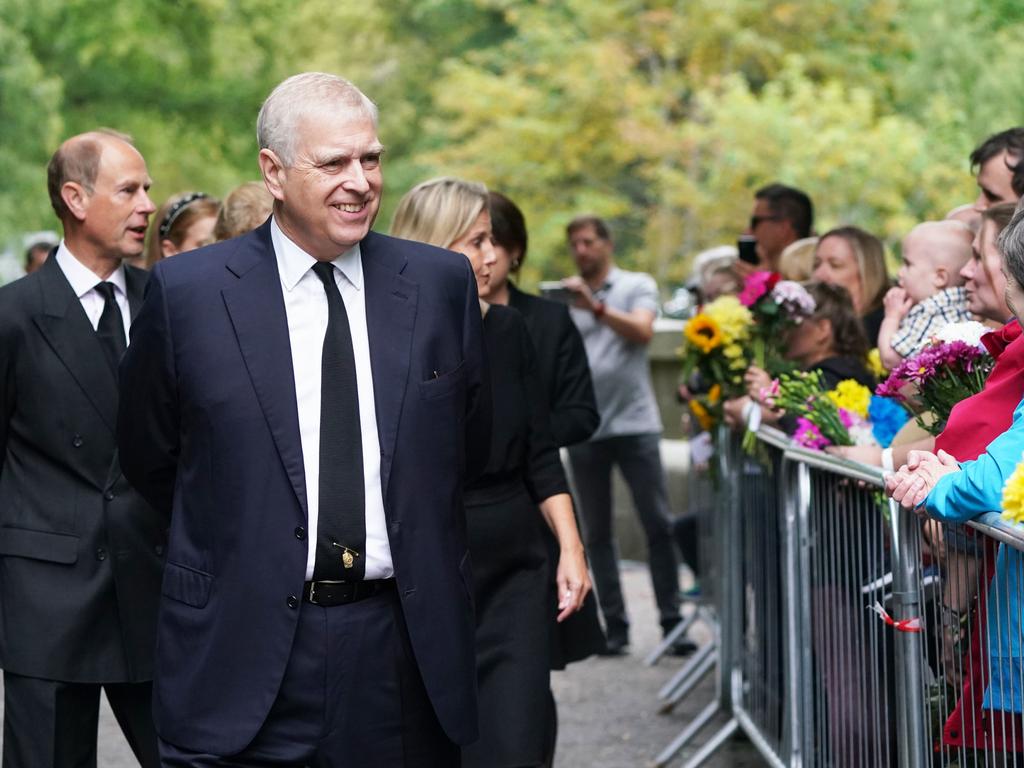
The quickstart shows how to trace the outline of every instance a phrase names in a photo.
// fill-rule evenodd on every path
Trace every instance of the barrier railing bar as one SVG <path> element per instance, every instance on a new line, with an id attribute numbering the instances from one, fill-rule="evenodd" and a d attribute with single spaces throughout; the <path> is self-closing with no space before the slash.
<path id="1" fill-rule="evenodd" d="M 1024 527 L 1006 522 L 999 513 L 990 512 L 968 521 L 967 525 L 990 537 L 1021 551 L 1024 551 Z"/>
<path id="2" fill-rule="evenodd" d="M 901 766 L 925 766 L 927 754 L 924 719 L 925 702 L 923 692 L 921 663 L 922 651 L 919 632 L 896 632 L 896 662 L 897 676 L 901 683 L 897 688 L 897 721 L 898 747 Z M 893 611 L 897 620 L 921 618 L 918 586 L 920 582 L 920 540 L 916 516 L 904 510 L 890 499 L 889 505 L 893 560 Z"/>

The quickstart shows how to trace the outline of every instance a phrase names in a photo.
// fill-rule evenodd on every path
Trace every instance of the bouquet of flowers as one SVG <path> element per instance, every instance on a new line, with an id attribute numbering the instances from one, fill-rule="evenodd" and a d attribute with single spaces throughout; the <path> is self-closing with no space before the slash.
<path id="1" fill-rule="evenodd" d="M 949 341 L 938 341 L 926 347 L 915 356 L 907 358 L 892 370 L 888 378 L 877 387 L 876 394 L 895 400 L 914 413 L 917 423 L 933 435 L 938 435 L 944 428 L 952 407 L 962 400 L 981 391 L 994 363 L 992 358 L 982 346 L 960 339 Z M 922 412 L 931 413 L 935 418 L 929 422 L 922 417 Z M 916 389 L 916 394 L 911 397 L 909 393 Z"/>
<path id="2" fill-rule="evenodd" d="M 785 374 L 776 382 L 766 398 L 771 406 L 783 409 L 797 418 L 797 427 L 793 437 L 798 444 L 811 449 L 820 450 L 831 445 L 845 446 L 877 443 L 868 417 L 871 401 L 870 389 L 853 380 L 843 380 L 832 390 L 826 390 L 821 382 L 819 372 L 813 371 Z"/>
<path id="3" fill-rule="evenodd" d="M 813 314 L 816 303 L 803 286 L 793 281 L 782 281 L 777 273 L 764 271 L 752 273 L 746 280 L 743 290 L 739 295 L 739 301 L 751 311 L 755 324 L 752 332 L 753 362 L 760 367 L 772 373 L 778 373 L 790 370 L 781 353 L 780 346 L 787 330 Z"/>
<path id="4" fill-rule="evenodd" d="M 722 296 L 703 307 L 702 311 L 688 321 L 684 327 L 684 340 L 681 352 L 683 359 L 683 378 L 688 381 L 696 374 L 700 380 L 703 388 L 717 384 L 719 388 L 717 402 L 711 403 L 709 398 L 703 398 L 705 408 L 718 405 L 722 397 L 729 398 L 744 394 L 743 375 L 748 366 L 750 333 L 754 321 L 750 311 L 734 296 Z"/>

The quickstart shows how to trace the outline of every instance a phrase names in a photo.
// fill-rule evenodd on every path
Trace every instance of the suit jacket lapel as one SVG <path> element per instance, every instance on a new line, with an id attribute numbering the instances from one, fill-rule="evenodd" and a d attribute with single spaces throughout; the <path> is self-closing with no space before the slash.
<path id="1" fill-rule="evenodd" d="M 405 265 L 404 258 L 393 256 L 382 237 L 371 232 L 361 243 L 361 250 L 366 294 L 365 298 L 367 325 L 378 432 L 381 449 L 381 480 L 383 496 L 386 500 L 399 422 L 408 379 L 411 349 L 417 302 L 417 285 L 401 275 Z"/>
<path id="2" fill-rule="evenodd" d="M 273 249 L 269 221 L 240 241 L 238 249 L 227 261 L 227 268 L 238 280 L 222 290 L 222 295 L 259 402 L 268 424 L 281 460 L 304 512 L 308 514 L 303 458 L 301 446 L 288 325 L 279 273 Z"/>
<path id="3" fill-rule="evenodd" d="M 130 319 L 133 323 L 142 305 L 144 297 L 145 287 L 148 280 L 148 273 L 141 269 L 126 265 L 125 269 L 126 289 L 130 312 Z"/>
<path id="4" fill-rule="evenodd" d="M 77 297 L 55 258 L 48 258 L 39 271 L 43 298 L 43 312 L 35 318 L 36 325 L 54 351 L 64 364 L 112 432 L 116 429 L 118 395 L 116 379 L 107 361 L 98 337 Z"/>

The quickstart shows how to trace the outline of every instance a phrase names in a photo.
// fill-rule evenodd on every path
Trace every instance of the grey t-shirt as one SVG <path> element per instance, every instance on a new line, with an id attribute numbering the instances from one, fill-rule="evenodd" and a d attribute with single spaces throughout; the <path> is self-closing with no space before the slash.
<path id="1" fill-rule="evenodd" d="M 623 435 L 661 433 L 662 425 L 651 382 L 646 346 L 629 342 L 595 317 L 587 310 L 572 308 L 570 313 L 584 340 L 601 421 L 591 440 Z M 658 309 L 658 295 L 656 283 L 649 274 L 625 271 L 613 266 L 603 286 L 594 293 L 596 299 L 615 309 L 627 312 L 644 308 L 656 313 Z"/>

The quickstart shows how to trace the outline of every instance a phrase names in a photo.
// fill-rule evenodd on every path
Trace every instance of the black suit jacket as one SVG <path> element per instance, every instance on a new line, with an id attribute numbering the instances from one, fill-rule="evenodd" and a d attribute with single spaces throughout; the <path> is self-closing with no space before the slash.
<path id="1" fill-rule="evenodd" d="M 121 370 L 120 447 L 126 474 L 170 522 L 171 529 L 159 624 L 153 715 L 162 738 L 201 753 L 232 754 L 246 747 L 264 721 L 277 694 L 292 647 L 306 567 L 307 541 L 294 532 L 306 523 L 306 489 L 285 304 L 268 223 L 246 235 L 158 263 Z M 402 608 L 421 675 L 442 727 L 457 744 L 477 738 L 473 623 L 462 492 L 465 463 L 477 472 L 486 461 L 490 413 L 479 404 L 485 389 L 480 309 L 471 268 L 464 255 L 371 233 L 361 242 L 367 324 L 381 455 L 381 478 L 388 533 Z"/>
<path id="2" fill-rule="evenodd" d="M 160 517 L 129 486 L 120 471 L 116 453 L 117 382 L 79 299 L 53 257 L 38 271 L 0 289 L 0 553 L 0 667 L 16 674 L 72 682 L 129 682 L 150 680 L 165 533 Z M 126 267 L 126 287 L 133 314 L 139 309 L 147 276 L 143 270 Z"/>
<path id="3" fill-rule="evenodd" d="M 523 316 L 536 352 L 537 367 L 548 401 L 551 432 L 558 446 L 568 446 L 584 441 L 596 430 L 600 422 L 586 353 L 582 338 L 565 305 L 525 293 L 509 283 L 509 305 L 518 310 Z"/>

